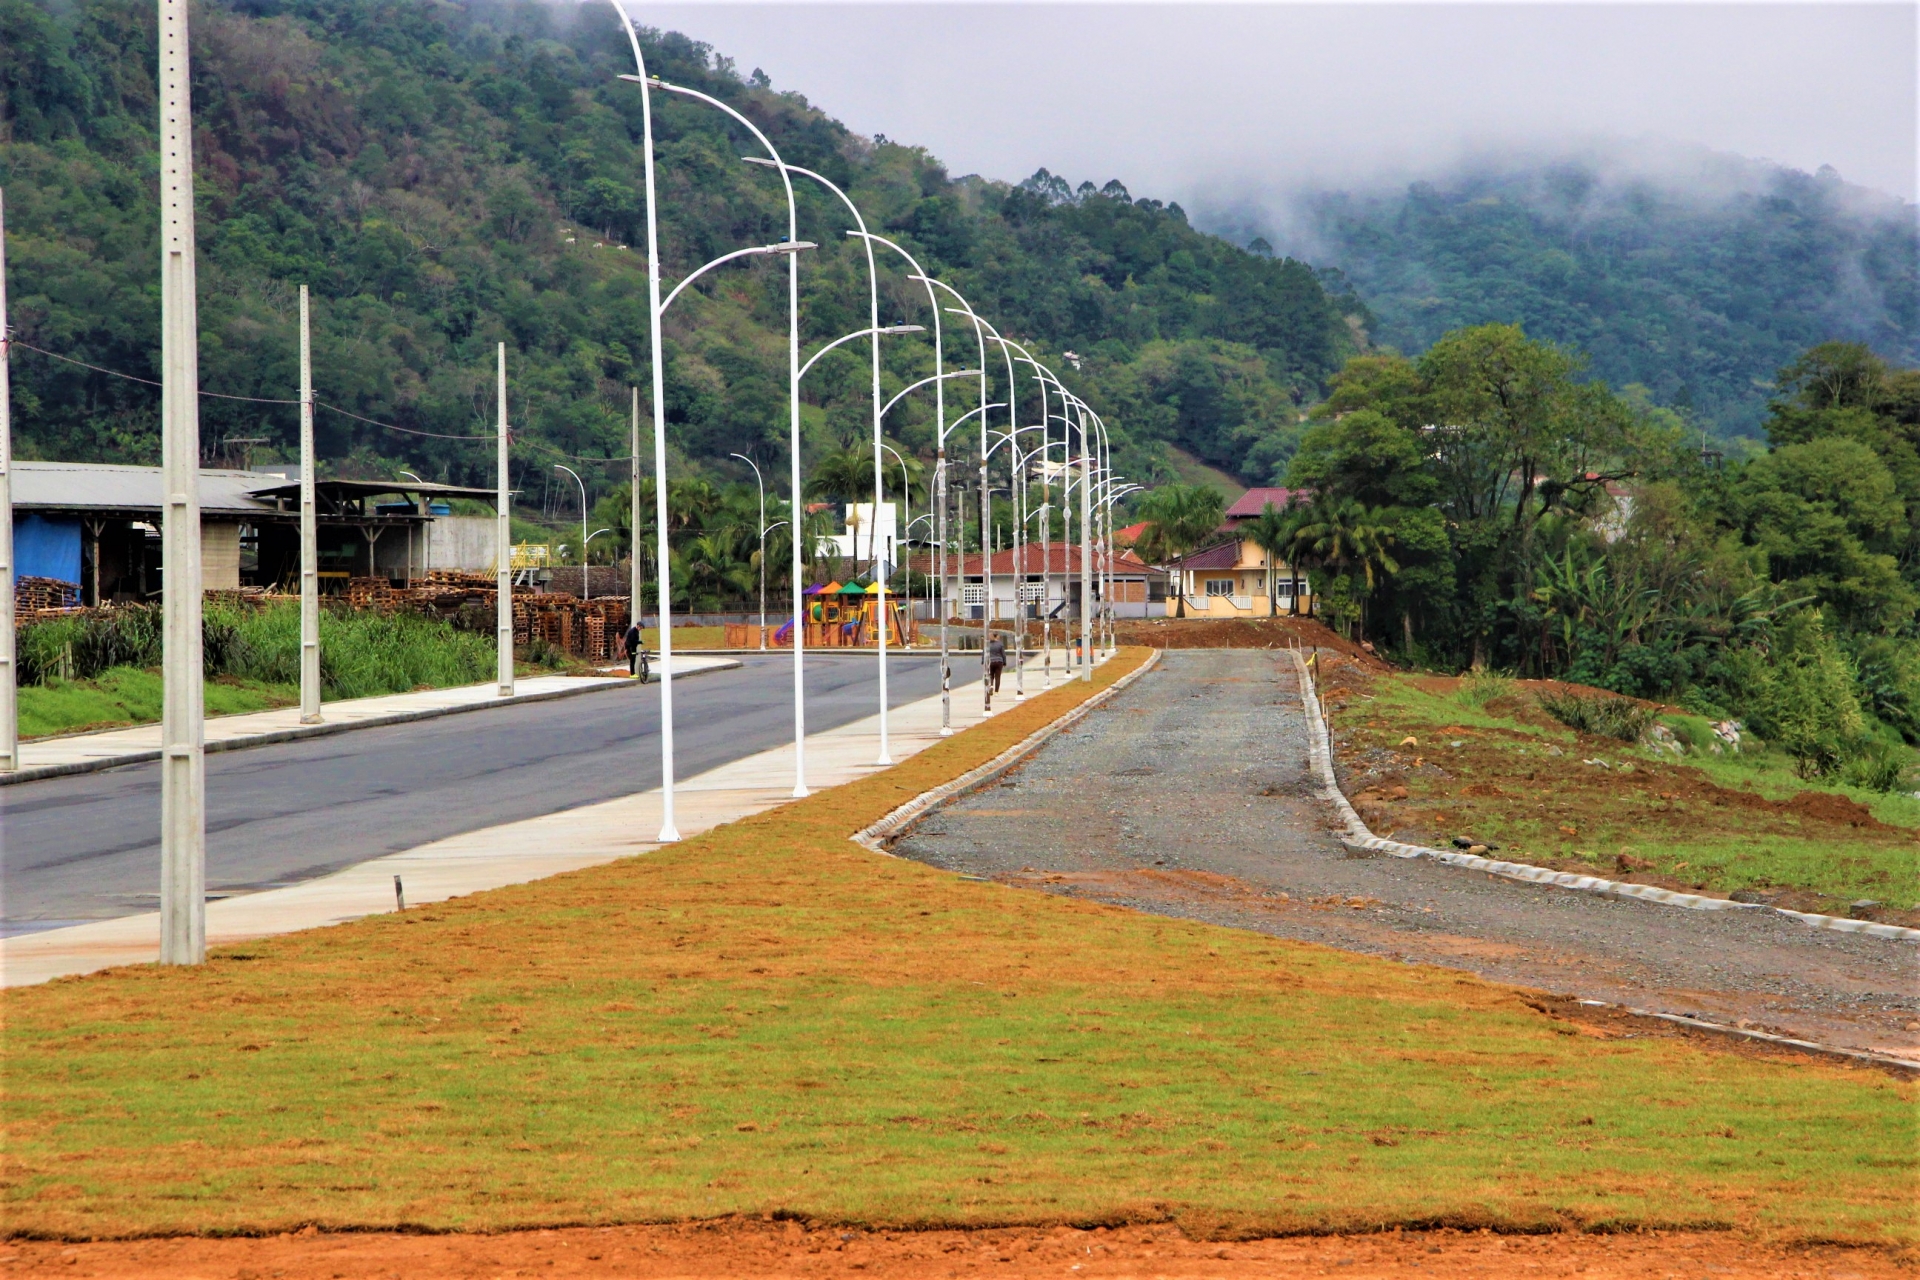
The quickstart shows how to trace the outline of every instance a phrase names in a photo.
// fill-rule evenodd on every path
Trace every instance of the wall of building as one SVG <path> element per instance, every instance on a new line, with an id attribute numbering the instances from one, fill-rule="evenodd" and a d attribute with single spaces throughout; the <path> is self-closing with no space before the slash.
<path id="1" fill-rule="evenodd" d="M 424 563 L 426 568 L 486 572 L 493 570 L 496 558 L 496 522 L 493 516 L 441 516 L 432 520 L 424 536 L 427 544 L 424 553 L 416 552 L 416 564 Z"/>
<path id="2" fill-rule="evenodd" d="M 240 586 L 240 524 L 236 521 L 216 521 L 203 518 L 201 528 L 202 585 L 205 590 L 238 590 Z"/>
<path id="3" fill-rule="evenodd" d="M 15 565 L 14 571 L 17 577 L 44 577 L 77 584 L 81 582 L 81 521 L 76 518 L 51 518 L 33 513 L 16 514 L 13 529 Z"/>

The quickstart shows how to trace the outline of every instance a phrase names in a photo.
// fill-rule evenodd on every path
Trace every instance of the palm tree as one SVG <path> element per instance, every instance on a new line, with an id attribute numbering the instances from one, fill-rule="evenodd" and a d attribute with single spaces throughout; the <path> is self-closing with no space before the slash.
<path id="1" fill-rule="evenodd" d="M 1138 552 L 1151 562 L 1170 565 L 1180 560 L 1218 530 L 1225 511 L 1225 498 L 1219 491 L 1210 487 L 1175 483 L 1156 487 L 1143 498 L 1137 511 L 1147 523 L 1135 545 Z M 1176 585 L 1176 616 L 1184 617 L 1184 594 Z"/>
<path id="2" fill-rule="evenodd" d="M 862 495 L 871 495 L 873 486 L 872 454 L 870 449 L 851 448 L 827 454 L 816 462 L 811 470 L 808 487 L 815 496 L 834 499 L 840 502 L 850 504 L 858 502 Z"/>
<path id="3" fill-rule="evenodd" d="M 1378 515 L 1353 498 L 1337 502 L 1319 501 L 1309 508 L 1292 541 L 1297 553 L 1314 564 L 1343 573 L 1358 571 L 1364 578 L 1366 590 L 1362 597 L 1362 633 L 1365 629 L 1365 600 L 1376 585 L 1376 570 L 1386 574 L 1399 573 L 1399 566 L 1388 551 L 1396 540 L 1392 528 L 1378 521 Z"/>
<path id="4" fill-rule="evenodd" d="M 1291 541 L 1296 521 L 1295 516 L 1269 501 L 1263 507 L 1259 516 L 1241 528 L 1240 533 L 1262 550 L 1266 558 L 1266 584 L 1270 618 L 1278 615 L 1275 595 L 1275 557 L 1285 555 Z"/>

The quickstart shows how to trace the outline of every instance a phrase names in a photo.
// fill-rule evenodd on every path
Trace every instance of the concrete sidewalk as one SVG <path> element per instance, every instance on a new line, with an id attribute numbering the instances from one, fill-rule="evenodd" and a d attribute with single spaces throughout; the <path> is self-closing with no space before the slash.
<path id="1" fill-rule="evenodd" d="M 400 876 L 409 907 L 540 878 L 654 850 L 661 819 L 661 791 L 655 788 L 635 795 L 459 835 L 373 860 L 303 883 L 208 903 L 206 928 L 209 947 L 337 923 L 395 909 L 394 877 Z M 159 948 L 157 911 L 0 939 L 0 985 L 19 986 L 120 965 L 153 962 Z M 676 825 L 683 838 L 789 801 L 795 772 L 791 743 L 680 781 L 676 788 Z M 807 737 L 807 783 L 813 792 L 877 772 L 878 715 Z M 898 762 L 940 741 L 940 699 L 937 695 L 892 709 L 889 722 L 891 755 Z M 983 721 L 978 682 L 955 683 L 952 728 L 962 730 Z M 1027 668 L 1028 697 L 1043 691 L 1040 672 Z M 1015 704 L 1011 679 L 1003 681 L 1001 709 Z"/>
<path id="2" fill-rule="evenodd" d="M 206 751 L 223 751 L 522 703 L 571 696 L 630 683 L 630 676 L 545 676 L 516 678 L 514 695 L 502 699 L 492 683 L 322 703 L 322 724 L 301 725 L 298 706 L 209 718 L 205 723 Z M 158 723 L 30 740 L 20 743 L 21 768 L 10 774 L 0 773 L 1 786 L 159 759 L 162 732 Z M 738 659 L 674 655 L 673 672 L 676 678 L 740 667 Z"/>

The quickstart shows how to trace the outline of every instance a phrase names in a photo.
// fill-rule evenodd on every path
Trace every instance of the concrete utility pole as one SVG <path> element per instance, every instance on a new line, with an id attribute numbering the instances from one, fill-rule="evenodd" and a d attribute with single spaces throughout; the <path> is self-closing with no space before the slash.
<path id="1" fill-rule="evenodd" d="M 300 321 L 300 533 L 301 649 L 300 653 L 301 723 L 312 724 L 322 721 L 318 608 L 317 527 L 309 295 L 308 286 L 301 285 L 299 299 Z"/>
<path id="2" fill-rule="evenodd" d="M 7 321 L 4 194 L 0 191 L 0 772 L 14 772 L 18 767 L 17 703 L 12 518 L 10 479 L 10 332 Z"/>
<path id="3" fill-rule="evenodd" d="M 640 477 L 640 408 L 639 387 L 632 387 L 632 406 L 630 437 L 631 464 L 630 521 L 630 625 L 638 627 L 641 621 L 642 575 L 639 551 L 642 508 Z"/>
<path id="4" fill-rule="evenodd" d="M 1078 412 L 1082 454 L 1081 549 L 1081 608 L 1080 627 L 1082 640 L 1081 679 L 1089 683 L 1092 679 L 1093 654 L 1092 645 L 1092 587 L 1091 544 L 1092 526 L 1091 509 L 1094 495 L 1093 452 L 1088 440 L 1086 411 L 1082 406 Z"/>
<path id="5" fill-rule="evenodd" d="M 194 964 L 205 960 L 204 693 L 203 689 L 201 532 L 198 493 L 199 448 L 197 365 L 197 324 L 188 25 L 189 0 L 159 0 L 159 41 L 163 486 L 163 642 L 161 963 Z"/>
<path id="6" fill-rule="evenodd" d="M 497 553 L 496 598 L 497 674 L 499 697 L 510 697 L 514 691 L 514 663 L 509 476 L 509 450 L 505 343 L 497 346 L 497 461 L 496 540 Z"/>

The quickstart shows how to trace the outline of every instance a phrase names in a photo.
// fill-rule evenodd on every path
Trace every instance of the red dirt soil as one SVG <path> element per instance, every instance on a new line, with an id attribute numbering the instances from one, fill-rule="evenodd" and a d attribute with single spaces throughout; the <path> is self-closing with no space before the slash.
<path id="1" fill-rule="evenodd" d="M 1333 650 L 1375 670 L 1390 670 L 1390 664 L 1314 619 L 1281 617 L 1271 618 L 1237 619 L 1126 619 L 1115 621 L 1115 635 L 1118 643 L 1169 649 L 1196 648 L 1232 648 L 1281 649 L 1296 645 Z"/>
<path id="2" fill-rule="evenodd" d="M 1581 1274 L 1589 1280 L 1622 1280 L 1687 1275 L 1778 1280 L 1861 1280 L 1913 1276 L 1912 1257 L 1904 1251 L 1770 1245 L 1719 1232 L 1502 1236 L 1481 1231 L 1394 1232 L 1363 1236 L 1289 1237 L 1227 1242 L 1194 1240 L 1167 1225 L 1086 1230 L 1065 1227 L 888 1233 L 753 1220 L 701 1224 L 543 1230 L 487 1235 L 328 1234 L 312 1231 L 255 1239 L 180 1238 L 85 1244 L 16 1241 L 0 1245 L 0 1275 L 104 1277 L 120 1280 L 369 1280 L 374 1277 L 631 1277 L 810 1276 L 913 1277 L 1283 1277 L 1332 1274 L 1347 1278 L 1424 1276 L 1450 1278 Z"/>

